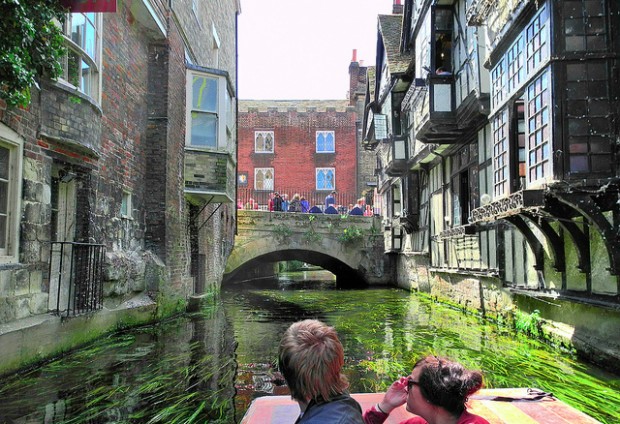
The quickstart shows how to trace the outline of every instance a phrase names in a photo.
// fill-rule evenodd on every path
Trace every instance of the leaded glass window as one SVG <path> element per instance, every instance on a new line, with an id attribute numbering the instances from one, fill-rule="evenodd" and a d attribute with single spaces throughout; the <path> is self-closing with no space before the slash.
<path id="1" fill-rule="evenodd" d="M 529 183 L 543 179 L 551 176 L 551 137 L 550 114 L 549 106 L 550 102 L 550 93 L 548 71 L 545 71 L 528 86 L 527 92 L 526 120 L 527 124 L 528 180 Z"/>
<path id="2" fill-rule="evenodd" d="M 255 153 L 274 153 L 274 131 L 255 131 Z"/>
<path id="3" fill-rule="evenodd" d="M 316 153 L 335 153 L 335 138 L 334 131 L 316 131 Z"/>
<path id="4" fill-rule="evenodd" d="M 508 132 L 508 112 L 506 108 L 495 116 L 492 121 L 493 152 L 494 194 L 495 198 L 509 194 L 509 151 L 508 147 L 509 143 Z"/>
<path id="5" fill-rule="evenodd" d="M 549 36 L 548 13 L 547 8 L 544 6 L 538 14 L 526 28 L 527 66 L 527 70 L 528 74 L 537 69 L 549 56 Z"/>
<path id="6" fill-rule="evenodd" d="M 316 168 L 316 190 L 335 190 L 335 168 Z"/>
<path id="7" fill-rule="evenodd" d="M 274 168 L 255 168 L 254 173 L 254 184 L 256 190 L 274 190 Z"/>

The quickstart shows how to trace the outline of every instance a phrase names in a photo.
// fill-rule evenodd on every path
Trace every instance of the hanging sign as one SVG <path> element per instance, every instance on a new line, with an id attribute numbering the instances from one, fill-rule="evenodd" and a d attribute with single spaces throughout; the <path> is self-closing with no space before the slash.
<path id="1" fill-rule="evenodd" d="M 112 13 L 116 12 L 117 6 L 117 0 L 59 0 L 62 6 L 69 9 L 69 12 L 74 13 L 86 13 L 90 12 L 105 13 Z"/>
<path id="2" fill-rule="evenodd" d="M 387 128 L 386 115 L 382 114 L 375 114 L 374 117 L 375 139 L 378 140 L 382 140 L 387 139 Z"/>

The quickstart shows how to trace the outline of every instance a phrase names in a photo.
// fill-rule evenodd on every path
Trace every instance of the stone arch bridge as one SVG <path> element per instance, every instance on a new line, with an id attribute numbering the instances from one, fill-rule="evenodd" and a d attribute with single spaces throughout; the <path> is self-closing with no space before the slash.
<path id="1" fill-rule="evenodd" d="M 297 260 L 322 267 L 336 275 L 336 282 L 339 287 L 356 287 L 389 283 L 388 259 L 384 252 L 384 238 L 380 218 L 359 216 L 256 211 L 252 210 L 239 210 L 237 216 L 238 234 L 235 239 L 235 244 L 227 262 L 224 281 L 250 278 L 256 275 L 255 270 L 279 261 Z"/>

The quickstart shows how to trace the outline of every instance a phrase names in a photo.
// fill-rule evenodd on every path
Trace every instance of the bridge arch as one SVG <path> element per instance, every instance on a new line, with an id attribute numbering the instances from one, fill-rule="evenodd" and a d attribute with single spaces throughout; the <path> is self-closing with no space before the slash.
<path id="1" fill-rule="evenodd" d="M 379 217 L 342 217 L 338 215 L 316 215 L 297 213 L 251 211 L 239 210 L 238 215 L 238 232 L 233 249 L 228 259 L 225 274 L 225 281 L 229 281 L 246 273 L 254 267 L 280 261 L 298 260 L 320 266 L 336 275 L 337 285 L 343 287 L 358 287 L 373 284 L 385 284 L 390 280 L 384 261 L 384 248 L 382 232 L 377 230 L 380 224 Z"/>

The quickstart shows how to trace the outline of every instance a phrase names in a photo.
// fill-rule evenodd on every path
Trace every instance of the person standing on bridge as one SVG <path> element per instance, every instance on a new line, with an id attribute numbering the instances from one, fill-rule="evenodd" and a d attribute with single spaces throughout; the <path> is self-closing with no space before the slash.
<path id="1" fill-rule="evenodd" d="M 469 413 L 466 408 L 466 404 L 468 397 L 476 392 L 483 386 L 483 375 L 478 371 L 466 370 L 461 364 L 447 359 L 434 356 L 427 356 L 417 361 L 409 377 L 402 377 L 389 387 L 381 402 L 364 412 L 364 424 L 382 424 L 393 410 L 406 403 L 406 411 L 418 416 L 400 422 L 403 424 L 434 424 L 441 423 L 464 424 L 490 424 L 487 420 L 477 415 Z"/>
<path id="2" fill-rule="evenodd" d="M 346 392 L 349 385 L 346 377 L 341 371 L 344 364 L 344 350 L 335 329 L 317 320 L 304 320 L 292 324 L 283 335 L 279 347 L 278 366 L 290 389 L 292 398 L 298 402 L 301 412 L 295 424 L 324 424 L 328 423 L 351 424 L 363 424 L 361 405 Z"/>
<path id="3" fill-rule="evenodd" d="M 336 193 L 337 192 L 333 191 L 325 197 L 325 206 L 326 210 L 331 204 L 331 206 L 335 206 L 336 201 L 335 197 Z"/>

